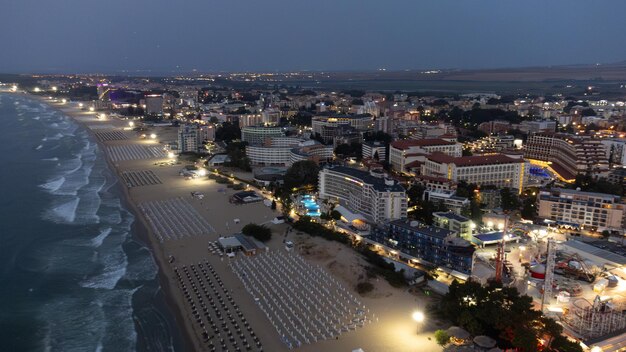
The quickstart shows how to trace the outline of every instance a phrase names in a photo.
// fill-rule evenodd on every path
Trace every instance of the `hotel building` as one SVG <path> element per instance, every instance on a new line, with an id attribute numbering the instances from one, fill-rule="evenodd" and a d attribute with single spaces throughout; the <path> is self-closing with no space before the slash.
<path id="1" fill-rule="evenodd" d="M 394 180 L 386 178 L 384 173 L 373 171 L 368 172 L 346 167 L 330 167 L 322 169 L 319 174 L 319 198 L 336 201 L 352 212 L 363 216 L 373 223 L 382 223 L 390 220 L 406 218 L 407 214 L 407 196 L 404 188 Z"/>
<path id="2" fill-rule="evenodd" d="M 358 115 L 320 115 L 312 117 L 312 131 L 314 135 L 319 134 L 324 141 L 327 142 L 332 141 L 337 135 L 336 131 L 349 126 L 352 127 L 358 131 L 365 131 L 374 129 L 374 117 L 368 114 Z"/>
<path id="3" fill-rule="evenodd" d="M 267 137 L 279 137 L 284 136 L 283 128 L 279 127 L 251 126 L 246 126 L 241 129 L 241 140 L 248 143 L 250 145 L 262 145 Z"/>
<path id="4" fill-rule="evenodd" d="M 524 148 L 524 154 L 525 158 L 529 159 L 534 163 L 544 164 L 550 168 L 564 180 L 569 181 L 573 181 L 578 173 L 595 173 L 608 170 L 608 159 L 605 153 L 605 149 L 602 143 L 599 139 L 593 139 L 588 136 L 578 136 L 562 133 L 538 133 L 529 136 Z"/>
<path id="5" fill-rule="evenodd" d="M 462 145 L 453 139 L 449 140 L 438 138 L 433 139 L 405 140 L 394 141 L 390 144 L 389 151 L 389 160 L 390 164 L 395 171 L 403 173 L 408 172 L 406 165 L 421 159 L 423 160 L 425 155 L 435 152 L 440 152 L 453 157 L 460 157 L 462 154 Z"/>
<path id="6" fill-rule="evenodd" d="M 307 160 L 311 160 L 318 163 L 331 160 L 334 155 L 332 146 L 326 146 L 314 140 L 304 140 L 299 138 L 289 137 L 271 137 L 266 139 L 262 145 L 250 145 L 246 146 L 246 155 L 252 165 L 265 166 L 289 166 L 298 161 Z"/>
<path id="7" fill-rule="evenodd" d="M 189 152 L 198 152 L 203 151 L 203 141 L 211 141 L 215 139 L 215 129 L 213 125 L 184 124 L 186 125 L 179 126 L 178 132 L 178 148 L 180 153 Z"/>
<path id="8" fill-rule="evenodd" d="M 582 225 L 600 230 L 609 229 L 619 230 L 623 229 L 624 219 L 626 211 L 626 204 L 622 203 L 619 196 L 614 195 L 557 188 L 557 189 L 545 190 L 539 191 L 538 202 L 538 215 L 540 218 L 547 219 L 559 222 L 563 224 Z"/>
<path id="9" fill-rule="evenodd" d="M 481 186 L 484 185 L 490 185 L 498 187 L 516 189 L 521 193 L 528 180 L 528 173 L 529 165 L 522 157 L 514 157 L 502 154 L 495 154 L 475 156 L 454 157 L 438 152 L 427 156 L 425 162 L 422 166 L 422 174 L 426 176 L 444 177 L 456 182 L 463 181 Z"/>
<path id="10" fill-rule="evenodd" d="M 412 261 L 425 265 L 441 268 L 449 272 L 457 272 L 470 276 L 472 272 L 475 248 L 470 242 L 458 237 L 451 231 L 441 228 L 426 225 L 417 221 L 412 221 L 405 219 L 390 222 L 373 230 L 367 238 L 386 247 L 400 252 L 400 256 Z"/>
<path id="11" fill-rule="evenodd" d="M 382 142 L 376 141 L 366 142 L 368 141 L 362 143 L 362 159 L 376 159 L 377 161 L 386 160 L 386 145 Z"/>
<path id="12" fill-rule="evenodd" d="M 433 222 L 434 226 L 445 229 L 449 230 L 461 237 L 469 241 L 471 240 L 472 230 L 472 222 L 470 219 L 452 212 L 434 212 L 433 215 Z"/>

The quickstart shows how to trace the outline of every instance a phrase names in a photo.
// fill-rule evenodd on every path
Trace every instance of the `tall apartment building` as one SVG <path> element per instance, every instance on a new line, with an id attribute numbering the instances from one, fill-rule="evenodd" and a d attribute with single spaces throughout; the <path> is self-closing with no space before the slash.
<path id="1" fill-rule="evenodd" d="M 394 141 L 390 144 L 389 151 L 389 160 L 390 164 L 395 171 L 403 173 L 407 172 L 406 165 L 423 158 L 424 156 L 434 152 L 440 152 L 453 157 L 460 157 L 462 154 L 462 145 L 453 139 L 449 140 L 438 138 L 433 139 L 405 140 Z"/>
<path id="2" fill-rule="evenodd" d="M 475 249 L 470 242 L 455 236 L 453 232 L 445 229 L 429 226 L 416 221 L 412 221 L 405 219 L 399 219 L 388 223 L 373 230 L 367 238 L 389 248 L 401 252 L 401 256 L 419 263 L 444 269 L 450 272 L 455 271 L 467 275 L 471 275 Z"/>
<path id="3" fill-rule="evenodd" d="M 383 142 L 375 141 L 369 142 L 362 142 L 362 157 L 365 159 L 375 159 L 379 161 L 386 160 L 386 147 Z"/>
<path id="4" fill-rule="evenodd" d="M 475 156 L 453 157 L 440 152 L 436 152 L 426 156 L 426 160 L 422 167 L 422 174 L 428 176 L 443 177 L 457 182 L 462 181 L 479 185 L 490 185 L 498 187 L 507 187 L 513 189 L 517 189 L 520 194 L 528 180 L 528 176 L 529 164 L 522 158 L 518 158 L 509 156 L 502 154 L 495 154 Z"/>
<path id="5" fill-rule="evenodd" d="M 385 177 L 384 173 L 375 171 L 367 172 L 351 168 L 341 167 L 331 167 L 322 169 L 319 174 L 319 197 L 323 199 L 335 200 L 352 212 L 360 214 L 375 223 L 382 223 L 390 220 L 406 218 L 407 214 L 407 196 L 404 188 L 395 181 Z"/>
<path id="6" fill-rule="evenodd" d="M 164 99 L 162 94 L 149 94 L 144 97 L 146 106 L 145 111 L 146 114 L 152 116 L 163 116 L 163 107 Z"/>
<path id="7" fill-rule="evenodd" d="M 203 141 L 211 141 L 215 139 L 215 127 L 211 125 L 186 124 L 180 126 L 178 130 L 178 146 L 180 152 L 198 152 L 203 150 Z"/>
<path id="8" fill-rule="evenodd" d="M 556 188 L 558 189 L 544 190 L 540 191 L 538 197 L 538 217 L 568 224 L 584 225 L 586 227 L 591 227 L 601 231 L 605 229 L 621 230 L 624 226 L 624 219 L 626 212 L 626 204 L 622 203 L 621 198 L 615 195 Z"/>
<path id="9" fill-rule="evenodd" d="M 241 140 L 248 143 L 250 145 L 261 145 L 265 142 L 266 138 L 273 137 L 279 137 L 284 136 L 283 128 L 279 127 L 253 126 L 246 126 L 241 129 Z"/>
<path id="10" fill-rule="evenodd" d="M 550 163 L 549 167 L 560 176 L 563 180 L 574 180 L 577 174 L 586 173 L 595 173 L 608 170 L 608 162 L 602 142 L 598 139 L 594 139 L 588 136 L 578 136 L 562 133 L 538 133 L 529 136 L 524 148 L 524 154 L 525 158 L 545 163 Z"/>

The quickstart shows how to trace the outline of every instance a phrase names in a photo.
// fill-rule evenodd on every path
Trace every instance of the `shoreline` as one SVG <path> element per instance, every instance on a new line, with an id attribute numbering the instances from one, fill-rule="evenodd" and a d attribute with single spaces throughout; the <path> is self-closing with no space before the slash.
<path id="1" fill-rule="evenodd" d="M 118 181 L 115 186 L 121 195 L 120 199 L 124 207 L 131 212 L 135 219 L 131 227 L 131 233 L 141 243 L 147 245 L 153 259 L 158 270 L 157 271 L 159 286 L 164 298 L 167 308 L 174 319 L 175 326 L 170 327 L 179 331 L 181 339 L 181 344 L 184 351 L 198 350 L 195 342 L 195 336 L 184 318 L 183 307 L 180 307 L 175 298 L 168 275 L 165 273 L 166 267 L 170 267 L 165 257 L 164 249 L 154 242 L 154 237 L 145 217 L 131 197 L 128 187 L 124 187 L 124 181 L 121 176 L 119 168 L 114 164 L 106 150 L 104 143 L 98 139 L 93 130 L 83 121 L 77 119 L 76 112 L 70 111 L 60 106 L 54 105 L 43 97 L 26 93 L 18 93 L 16 94 L 23 94 L 48 106 L 53 109 L 62 113 L 87 132 L 92 140 L 100 147 L 105 160 L 110 171 L 114 174 Z M 134 318 L 136 331 L 140 331 Z M 137 344 L 141 343 L 138 339 Z"/>

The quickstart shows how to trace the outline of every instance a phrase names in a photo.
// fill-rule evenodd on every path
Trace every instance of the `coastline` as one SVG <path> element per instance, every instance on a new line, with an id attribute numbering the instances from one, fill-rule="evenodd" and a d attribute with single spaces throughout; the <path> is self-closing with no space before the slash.
<path id="1" fill-rule="evenodd" d="M 110 156 L 106 151 L 105 144 L 96 137 L 93 130 L 83 121 L 77 118 L 77 112 L 52 103 L 43 97 L 23 92 L 23 94 L 46 105 L 55 110 L 59 111 L 69 118 L 88 133 L 90 137 L 101 149 L 107 164 L 112 173 L 114 174 L 118 181 L 115 186 L 121 195 L 120 199 L 123 205 L 135 218 L 131 227 L 131 232 L 139 242 L 145 244 L 150 251 L 153 259 L 158 269 L 157 272 L 159 283 L 167 308 L 174 318 L 175 326 L 170 328 L 177 329 L 180 333 L 182 347 L 184 351 L 198 350 L 193 331 L 184 317 L 183 308 L 177 302 L 175 292 L 171 286 L 173 282 L 166 271 L 169 267 L 163 248 L 159 244 L 155 242 L 153 233 L 145 217 L 131 197 L 128 188 L 124 186 L 124 182 L 120 173 L 121 170 L 115 165 Z M 136 331 L 139 331 L 137 324 L 135 320 Z M 140 344 L 141 340 L 136 342 Z"/>

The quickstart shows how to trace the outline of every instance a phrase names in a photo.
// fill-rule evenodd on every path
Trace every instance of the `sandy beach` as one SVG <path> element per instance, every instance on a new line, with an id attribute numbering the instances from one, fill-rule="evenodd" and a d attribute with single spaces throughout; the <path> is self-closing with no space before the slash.
<path id="1" fill-rule="evenodd" d="M 210 350 L 203 341 L 202 328 L 198 325 L 179 283 L 175 269 L 203 262 L 211 265 L 253 330 L 260 339 L 264 351 L 288 351 L 276 330 L 229 265 L 229 259 L 209 252 L 206 246 L 220 237 L 239 232 L 243 226 L 249 223 L 267 224 L 273 231 L 273 238 L 267 245 L 271 251 L 284 251 L 283 242 L 288 225 L 272 225 L 271 220 L 278 214 L 262 203 L 236 205 L 229 202 L 229 198 L 235 191 L 208 178 L 186 179 L 178 175 L 184 164 L 158 165 L 168 158 L 155 151 L 162 148 L 161 142 L 176 140 L 177 127 L 154 127 L 147 133 L 156 133 L 157 139 L 141 139 L 135 131 L 125 130 L 129 122 L 115 118 L 98 119 L 95 114 L 80 110 L 74 103 L 64 105 L 39 97 L 43 101 L 61 110 L 93 133 L 120 179 L 129 205 L 139 220 L 136 225 L 144 241 L 149 244 L 159 269 L 161 284 L 178 321 L 179 328 L 184 329 L 188 348 L 197 351 Z M 374 318 L 362 327 L 346 332 L 335 338 L 302 345 L 298 350 L 307 351 L 351 351 L 360 347 L 365 351 L 440 351 L 433 338 L 433 332 L 437 327 L 434 319 L 427 322 L 420 333 L 416 333 L 416 324 L 411 318 L 411 311 L 427 308 L 427 297 L 391 287 L 381 277 L 368 280 L 376 287 L 364 297 L 355 292 L 355 285 L 366 277 L 364 259 L 349 247 L 292 231 L 287 237 L 296 243 L 296 251 L 309 263 L 323 268 L 362 302 Z M 137 178 L 139 183 L 129 188 L 124 175 Z M 191 192 L 203 192 L 204 198 L 198 199 L 191 196 Z M 201 233 L 192 231 L 191 223 L 198 228 L 202 227 Z M 164 221 L 162 214 L 172 214 Z M 164 231 L 161 226 L 167 226 L 171 231 Z M 173 263 L 168 262 L 171 257 L 176 258 Z M 151 182 L 142 183 L 148 177 Z"/>

